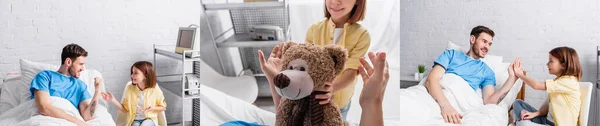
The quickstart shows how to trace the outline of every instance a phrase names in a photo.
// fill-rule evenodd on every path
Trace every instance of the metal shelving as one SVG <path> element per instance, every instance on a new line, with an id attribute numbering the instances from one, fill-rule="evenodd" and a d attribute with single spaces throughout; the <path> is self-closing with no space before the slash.
<path id="1" fill-rule="evenodd" d="M 279 1 L 261 2 L 223 3 L 205 3 L 208 1 L 202 0 L 201 1 L 203 15 L 207 15 L 207 11 L 218 11 L 225 10 L 229 12 L 230 17 L 233 27 L 222 33 L 213 33 L 209 17 L 203 19 L 206 21 L 205 25 L 208 25 L 208 31 L 210 31 L 210 36 L 215 48 L 219 49 L 230 48 L 239 48 L 243 66 L 243 69 L 251 69 L 256 74 L 261 74 L 260 68 L 258 65 L 256 50 L 263 50 L 263 52 L 270 52 L 274 46 L 290 39 L 290 35 L 289 2 L 286 0 Z M 265 41 L 253 40 L 249 34 L 249 28 L 254 25 L 269 25 L 281 27 L 283 30 L 283 39 L 272 41 Z M 228 60 L 222 59 L 223 56 L 217 52 L 217 56 L 223 70 L 228 69 L 225 67 L 231 67 L 222 64 Z M 225 33 L 231 33 L 233 30 L 233 35 Z"/>
<path id="2" fill-rule="evenodd" d="M 207 10 L 227 10 L 244 9 L 248 9 L 267 8 L 279 8 L 286 7 L 286 5 L 285 1 L 274 1 L 272 2 L 256 2 L 236 3 L 217 3 L 203 4 L 204 8 Z"/>
<path id="3" fill-rule="evenodd" d="M 201 51 L 197 50 L 186 50 L 181 54 L 175 53 L 174 48 L 170 51 L 168 51 L 160 47 L 168 47 L 166 46 L 174 47 L 174 45 L 156 45 L 156 43 L 153 47 L 154 53 L 154 66 L 156 71 L 158 71 L 157 66 L 158 66 L 157 61 L 157 55 L 161 55 L 176 60 L 180 61 L 182 65 L 181 73 L 160 75 L 157 75 L 157 77 L 179 77 L 180 79 L 175 81 L 169 80 L 171 81 L 159 81 L 162 79 L 158 79 L 158 83 L 162 89 L 166 89 L 166 90 L 171 92 L 182 98 L 181 105 L 182 109 L 186 108 L 185 107 L 184 101 L 191 99 L 193 100 L 192 110 L 199 110 L 200 108 L 195 104 L 199 104 L 200 93 L 195 94 L 193 95 L 189 95 L 184 92 L 196 90 L 200 92 L 200 88 L 186 88 L 186 84 L 184 81 L 186 74 L 190 74 L 190 72 L 186 72 L 186 62 L 198 62 L 202 59 L 198 57 L 186 57 L 185 54 L 198 53 Z M 183 111 L 182 116 L 181 125 L 185 126 L 185 115 Z M 194 115 L 199 115 L 199 111 L 193 111 L 192 118 L 198 118 L 198 122 L 200 117 L 194 117 Z M 199 69 L 194 68 L 191 73 L 199 73 L 198 71 Z M 192 122 L 194 123 L 194 119 Z"/>

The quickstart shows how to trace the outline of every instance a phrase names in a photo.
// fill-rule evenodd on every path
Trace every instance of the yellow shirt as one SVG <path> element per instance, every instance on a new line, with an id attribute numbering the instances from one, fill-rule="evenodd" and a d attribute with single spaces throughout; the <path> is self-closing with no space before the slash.
<path id="1" fill-rule="evenodd" d="M 133 86 L 131 82 L 128 82 L 125 93 L 123 97 L 122 103 L 126 110 L 128 110 L 127 116 L 128 122 L 127 121 L 127 126 L 131 125 L 135 117 L 135 116 L 137 109 L 136 105 L 138 104 L 138 100 L 140 93 L 139 89 L 134 84 Z M 144 89 L 143 94 L 144 92 L 144 104 L 143 108 L 149 108 L 147 107 L 152 106 L 156 107 L 159 106 L 166 107 L 166 104 L 165 99 L 163 93 L 160 88 L 148 88 Z M 155 111 L 148 111 L 144 114 L 146 118 L 149 118 L 154 121 L 154 124 L 158 124 L 157 119 L 159 112 Z"/>
<path id="2" fill-rule="evenodd" d="M 556 126 L 575 126 L 578 124 L 578 120 L 580 109 L 581 104 L 580 95 L 580 87 L 577 78 L 573 76 L 562 76 L 555 80 L 546 80 L 546 90 L 548 93 L 549 103 L 551 110 L 549 110 Z"/>
<path id="3" fill-rule="evenodd" d="M 342 34 L 339 39 L 336 45 L 340 45 L 347 49 L 349 56 L 349 58 L 345 65 L 344 70 L 349 69 L 353 69 L 357 70 L 360 65 L 359 58 L 364 57 L 370 45 L 370 36 L 367 30 L 357 23 L 345 23 Z M 334 30 L 336 26 L 335 25 L 332 20 L 329 18 L 318 22 L 312 25 L 307 32 L 306 37 L 306 43 L 312 43 L 316 45 L 324 45 L 333 44 Z M 345 108 L 349 102 L 354 92 L 355 82 L 356 84 L 356 77 L 353 81 L 353 83 L 345 88 L 334 93 L 333 97 L 334 103 L 341 108 Z M 344 73 L 342 72 L 340 75 Z"/>

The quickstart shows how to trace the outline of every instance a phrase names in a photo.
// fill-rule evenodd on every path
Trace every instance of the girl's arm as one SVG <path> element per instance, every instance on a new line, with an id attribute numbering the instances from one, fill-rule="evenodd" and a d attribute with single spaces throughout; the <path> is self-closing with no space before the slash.
<path id="1" fill-rule="evenodd" d="M 162 106 L 158 106 L 156 107 L 152 107 L 146 111 L 159 111 L 159 112 L 167 110 L 165 109 L 167 108 Z"/>
<path id="2" fill-rule="evenodd" d="M 546 103 L 545 101 L 543 105 L 538 112 L 539 116 L 547 115 L 549 110 L 549 104 L 548 99 L 546 99 Z"/>
<path id="3" fill-rule="evenodd" d="M 124 105 L 120 103 L 115 99 L 114 99 L 110 102 L 112 103 L 122 112 L 127 113 L 128 111 L 124 106 Z"/>
<path id="4" fill-rule="evenodd" d="M 514 67 L 514 71 L 516 76 L 522 80 L 528 85 L 532 87 L 533 89 L 538 90 L 546 90 L 546 87 L 545 82 L 538 82 L 535 80 L 529 77 L 525 76 L 521 66 L 521 62 L 520 58 L 518 58 L 515 60 Z"/>
<path id="5" fill-rule="evenodd" d="M 354 82 L 355 78 L 358 73 L 359 72 L 355 69 L 348 69 L 344 70 L 343 74 L 339 75 L 340 77 L 335 80 L 332 85 L 333 87 L 333 92 L 336 92 L 345 88 Z"/>
<path id="6" fill-rule="evenodd" d="M 522 74 L 517 74 L 518 77 L 522 80 L 528 85 L 534 89 L 537 90 L 546 90 L 546 86 L 545 82 L 539 82 L 535 80 L 532 78 L 526 76 Z"/>

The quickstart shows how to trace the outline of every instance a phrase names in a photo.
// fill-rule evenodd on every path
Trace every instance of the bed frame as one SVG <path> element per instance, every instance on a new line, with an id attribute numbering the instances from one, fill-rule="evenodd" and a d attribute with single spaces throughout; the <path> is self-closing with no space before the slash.
<path id="1" fill-rule="evenodd" d="M 520 90 L 517 95 L 516 99 L 526 100 L 525 99 L 525 94 L 526 84 L 523 80 L 522 85 L 522 86 Z M 526 75 L 527 75 L 525 70 L 524 72 L 523 70 L 525 76 Z"/>

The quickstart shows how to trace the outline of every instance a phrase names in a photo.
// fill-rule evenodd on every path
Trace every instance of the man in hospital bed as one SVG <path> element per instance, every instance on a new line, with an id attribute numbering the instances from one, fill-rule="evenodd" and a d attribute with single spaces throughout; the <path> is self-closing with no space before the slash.
<path id="1" fill-rule="evenodd" d="M 63 119 L 81 126 L 87 124 L 83 121 L 86 121 L 94 119 L 94 114 L 99 97 L 98 97 L 100 85 L 103 81 L 99 78 L 95 78 L 95 93 L 92 98 L 88 92 L 87 86 L 84 82 L 78 79 L 81 71 L 83 71 L 87 55 L 87 51 L 78 45 L 76 44 L 69 44 L 63 48 L 61 56 L 62 63 L 58 71 L 45 70 L 37 74 L 32 80 L 30 89 L 31 93 L 31 98 L 35 100 L 36 105 L 40 114 L 57 118 Z M 76 117 L 70 115 L 52 105 L 50 96 L 60 97 L 66 99 L 79 110 L 80 115 L 85 119 L 81 120 Z"/>
<path id="2" fill-rule="evenodd" d="M 484 104 L 497 104 L 509 91 L 516 81 L 517 79 L 512 68 L 514 63 L 509 66 L 509 76 L 504 85 L 500 89 L 499 91 L 495 91 L 496 82 L 494 73 L 491 68 L 480 59 L 484 58 L 491 47 L 493 38 L 495 34 L 492 30 L 484 26 L 478 26 L 473 28 L 470 34 L 470 48 L 466 54 L 460 51 L 454 50 L 446 50 L 439 56 L 435 62 L 432 70 L 427 78 L 425 87 L 430 94 L 440 107 L 441 114 L 445 122 L 450 123 L 459 124 L 462 117 L 452 106 L 444 94 L 440 82 L 443 76 L 448 73 L 455 74 L 464 79 L 473 90 L 482 89 L 483 99 Z"/>
<path id="3" fill-rule="evenodd" d="M 360 124 L 362 126 L 377 126 L 384 125 L 382 105 L 383 98 L 389 77 L 388 66 L 386 59 L 386 53 L 382 52 L 374 53 L 369 51 L 368 55 L 371 62 L 374 66 L 373 68 L 364 58 L 360 59 L 361 66 L 359 66 L 359 72 L 365 84 L 359 99 L 359 103 L 362 109 Z M 284 47 L 285 42 L 281 45 L 275 47 L 271 53 L 269 58 L 265 61 L 264 55 L 259 50 L 259 59 L 261 68 L 265 73 L 270 84 L 272 85 L 272 80 L 281 67 L 280 60 L 283 52 L 279 50 L 279 47 Z M 281 97 L 275 97 L 279 95 L 274 93 L 275 92 L 271 87 L 276 110 L 278 106 L 278 102 Z M 324 95 L 323 100 L 319 103 L 327 103 L 330 99 L 331 93 L 326 94 L 328 95 Z M 330 87 L 329 89 L 323 89 L 327 92 L 332 92 Z M 321 97 L 317 95 L 316 97 Z"/>

